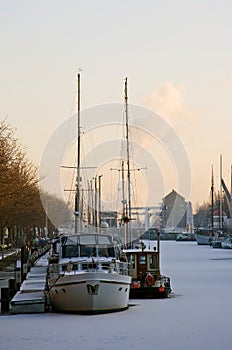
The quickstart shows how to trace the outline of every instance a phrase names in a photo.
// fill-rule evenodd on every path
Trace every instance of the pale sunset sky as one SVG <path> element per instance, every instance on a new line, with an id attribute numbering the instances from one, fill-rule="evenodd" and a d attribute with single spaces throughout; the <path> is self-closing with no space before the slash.
<path id="1" fill-rule="evenodd" d="M 25 148 L 28 158 L 38 166 L 46 144 L 56 128 L 72 115 L 75 109 L 76 73 L 81 67 L 82 91 L 83 100 L 82 109 L 114 102 L 123 103 L 124 93 L 124 79 L 128 76 L 128 90 L 129 104 L 147 108 L 161 116 L 173 129 L 183 144 L 189 160 L 191 171 L 191 188 L 190 199 L 195 206 L 209 199 L 211 176 L 211 165 L 214 165 L 215 189 L 219 191 L 219 159 L 221 153 L 223 158 L 223 177 L 230 188 L 232 117 L 232 2 L 228 0 L 116 0 L 82 0 L 0 0 L 0 116 L 2 120 L 6 119 L 16 130 L 16 136 Z M 164 195 L 173 189 L 166 188 Z"/>

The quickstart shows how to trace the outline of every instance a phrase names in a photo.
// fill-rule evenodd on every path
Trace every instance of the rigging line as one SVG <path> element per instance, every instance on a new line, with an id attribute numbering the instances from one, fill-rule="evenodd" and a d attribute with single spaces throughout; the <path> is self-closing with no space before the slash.
<path id="1" fill-rule="evenodd" d="M 110 205 L 111 210 L 117 211 L 117 206 L 115 198 L 115 183 L 117 183 L 116 176 L 115 172 L 111 170 L 117 170 L 119 169 L 115 168 L 115 164 L 112 159 L 110 163 L 109 181 L 110 183 L 110 192 L 108 193 Z M 114 165 L 114 169 L 113 167 Z M 105 192 L 106 194 L 106 191 Z M 117 196 L 117 193 L 116 194 Z"/>
<path id="2" fill-rule="evenodd" d="M 141 204 L 138 199 L 138 188 L 137 184 L 135 171 L 133 173 L 134 182 L 133 180 L 134 186 L 132 186 L 132 194 L 133 198 L 134 206 L 138 206 L 141 205 Z M 140 218 L 138 212 L 136 214 L 136 218 L 137 222 L 140 222 Z M 141 169 L 137 169 L 135 170 L 140 170 Z"/>
<path id="3" fill-rule="evenodd" d="M 74 203 L 74 194 L 71 190 L 69 193 L 68 200 L 68 204 L 71 205 L 69 204 Z M 75 188 L 75 184 L 76 180 L 75 172 L 73 170 L 71 180 L 71 188 Z M 74 160 L 75 164 L 76 166 L 76 156 Z"/>
<path id="4" fill-rule="evenodd" d="M 126 153 L 126 133 L 125 128 L 126 120 L 125 109 L 123 109 L 122 118 L 122 126 L 121 124 L 122 131 L 121 148 L 121 154 L 120 154 L 122 159 L 123 159 L 125 162 L 127 158 Z"/>
<path id="5" fill-rule="evenodd" d="M 109 198 L 107 199 L 110 203 L 111 210 L 112 209 L 114 209 L 117 205 L 115 200 L 115 193 L 117 192 L 115 189 L 115 185 L 117 182 L 116 178 L 115 180 L 115 175 L 110 172 L 109 174 L 109 169 L 114 168 L 116 163 L 120 157 L 120 155 L 118 152 L 118 142 L 112 142 L 112 141 L 120 139 L 121 141 L 121 123 L 119 123 L 115 121 L 106 126 L 109 130 L 107 131 L 110 131 L 103 134 L 110 136 L 109 140 L 111 143 L 112 152 L 109 160 L 107 160 L 107 173 L 109 178 L 110 186 L 103 186 L 102 190 L 103 198 Z M 109 166 L 108 168 L 108 164 L 109 162 Z"/>
<path id="6" fill-rule="evenodd" d="M 77 88 L 76 88 L 73 94 L 72 104 L 71 108 L 70 113 L 71 116 L 75 114 L 76 112 L 76 104 L 77 92 Z"/>
<path id="7" fill-rule="evenodd" d="M 134 206 L 138 206 L 139 205 L 138 200 L 137 184 L 135 172 L 133 172 L 133 180 L 134 186 L 132 186 L 132 191 Z"/>
<path id="8" fill-rule="evenodd" d="M 75 106 L 76 108 L 77 93 L 77 89 L 76 78 L 75 80 L 75 90 L 73 94 L 72 104 L 70 112 L 70 114 L 68 115 L 72 116 L 76 113 Z M 67 128 L 65 134 L 65 140 L 63 148 L 63 153 L 62 153 L 63 155 L 66 148 L 68 137 L 70 131 L 71 123 L 71 118 L 69 118 L 69 123 L 67 124 Z"/>
<path id="9" fill-rule="evenodd" d="M 115 158 L 117 159 L 119 155 L 119 159 L 122 159 L 121 154 L 118 155 L 118 147 L 117 143 L 114 143 L 114 147 L 113 149 L 112 156 L 110 164 L 110 169 L 115 168 L 115 161 L 117 164 L 117 160 L 116 162 Z M 120 182 L 119 184 L 120 178 L 120 173 L 119 176 L 119 180 L 114 178 L 116 178 L 116 175 L 113 175 L 111 171 L 111 173 L 112 175 L 110 176 L 111 180 L 111 198 L 114 198 L 115 196 L 115 186 L 113 186 L 116 182 L 119 188 L 120 184 Z M 121 136 L 121 125 L 120 123 L 116 123 L 117 127 L 115 133 L 115 139 L 121 139 L 120 134 Z M 115 210 L 117 210 L 118 204 L 118 191 L 116 191 L 116 200 L 114 206 L 115 206 Z M 119 162 L 118 169 L 120 169 L 121 165 L 120 160 Z M 113 192 L 114 190 L 114 194 Z"/>
<path id="10" fill-rule="evenodd" d="M 82 188 L 88 188 L 89 184 L 88 185 L 89 180 L 93 178 L 93 172 L 90 170 L 97 167 L 85 166 L 85 151 L 88 147 L 88 143 L 86 146 L 86 141 L 90 141 L 90 145 L 89 148 L 93 150 L 94 153 L 94 149 L 92 137 L 92 133 L 88 130 L 87 135 L 89 137 L 85 137 L 85 131 L 81 130 L 82 138 L 82 144 L 80 158 L 81 156 L 83 166 L 79 169 L 82 170 L 81 176 Z M 88 124 L 88 117 L 85 94 L 84 93 L 82 89 L 81 89 L 80 93 L 81 95 L 82 105 L 84 105 L 84 108 L 83 107 L 82 112 L 82 114 L 84 109 L 84 115 L 85 124 L 89 125 Z M 86 207 L 86 203 L 88 203 L 88 199 L 85 191 L 84 195 L 82 190 L 82 201 Z M 95 153 L 93 158 L 97 159 Z M 87 171 L 83 171 L 84 168 Z"/>
<path id="11" fill-rule="evenodd" d="M 91 149 L 93 153 L 93 157 L 96 164 L 97 157 L 95 153 L 95 147 L 93 141 L 93 137 L 91 129 L 89 127 L 89 130 L 87 130 L 87 136 L 89 137 L 84 137 L 85 135 L 85 131 L 82 132 L 83 135 L 82 140 L 82 148 L 81 153 L 82 159 L 84 162 L 85 151 L 83 151 L 87 148 Z M 85 118 L 84 117 L 86 126 L 90 125 L 89 120 L 88 110 L 86 101 L 86 97 L 83 91 L 81 89 L 81 97 L 83 102 Z M 87 184 L 88 181 L 93 177 L 93 173 L 90 171 L 91 172 L 86 171 L 88 172 L 82 172 L 83 182 L 83 183 Z M 89 144 L 87 143 L 88 141 L 89 143 Z M 85 145 L 86 143 L 86 147 Z"/>
<path id="12" fill-rule="evenodd" d="M 132 199 L 135 207 L 138 202 L 138 195 L 136 183 L 136 177 L 134 172 L 132 171 L 133 169 L 129 170 L 133 173 L 133 181 L 130 183 L 132 191 Z M 126 140 L 125 129 L 123 126 L 123 137 L 121 145 L 121 154 L 125 160 L 126 158 Z M 131 130 L 131 126 L 130 128 L 129 131 L 130 137 L 128 134 L 128 137 L 130 138 L 129 149 L 130 157 L 130 161 L 133 165 L 134 164 L 133 157 L 133 151 L 131 145 L 131 143 L 133 143 Z M 125 111 L 124 113 L 124 119 L 125 117 Z M 125 121 L 124 122 L 125 124 Z"/>
<path id="13" fill-rule="evenodd" d="M 137 140 L 138 145 L 142 148 L 139 152 L 141 155 L 139 159 L 139 161 L 146 159 L 145 155 L 145 151 L 143 147 L 142 147 L 143 143 L 141 138 L 141 134 L 140 127 L 139 128 L 136 122 L 136 118 L 134 118 L 134 122 L 133 129 L 131 129 L 131 139 L 133 134 L 134 135 L 133 139 Z M 136 193 L 134 193 L 135 199 L 136 200 L 138 201 L 138 187 L 136 184 L 136 176 L 134 176 L 135 185 L 135 189 Z M 135 151 L 132 147 L 131 154 L 132 161 L 135 157 Z M 131 115 L 134 116 L 135 116 L 135 112 L 133 110 L 133 106 L 130 105 Z M 143 169 L 147 169 L 145 163 Z"/>
<path id="14" fill-rule="evenodd" d="M 121 192 L 122 192 L 121 189 L 122 184 L 121 183 L 121 170 L 118 171 L 118 175 L 117 186 L 118 184 L 116 199 L 115 203 L 116 207 L 115 206 L 115 211 L 119 211 L 116 209 L 120 208 L 121 200 L 120 202 Z"/>
<path id="15" fill-rule="evenodd" d="M 76 108 L 77 93 L 77 88 L 76 77 L 75 80 L 75 90 L 73 94 L 73 97 L 71 111 L 70 115 L 73 116 L 76 112 L 75 108 Z M 68 135 L 69 135 L 71 128 L 71 118 L 69 118 L 68 121 L 67 127 L 65 133 L 65 140 L 63 148 L 63 154 L 65 154 L 65 151 L 68 139 L 69 139 Z M 70 201 L 71 201 L 72 194 L 70 193 L 68 197 L 68 205 L 70 205 Z M 71 182 L 71 186 L 73 186 L 75 180 L 74 179 L 74 173 L 72 176 Z M 74 162 L 76 166 L 76 158 Z"/>

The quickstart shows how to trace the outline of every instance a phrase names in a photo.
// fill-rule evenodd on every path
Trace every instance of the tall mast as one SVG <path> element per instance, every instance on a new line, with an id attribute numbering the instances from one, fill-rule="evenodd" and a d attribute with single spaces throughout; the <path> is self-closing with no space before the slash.
<path id="1" fill-rule="evenodd" d="M 220 155 L 220 225 L 219 229 L 222 230 L 222 225 L 223 227 L 222 220 L 222 155 Z"/>
<path id="2" fill-rule="evenodd" d="M 211 185 L 211 221 L 212 233 L 213 235 L 214 227 L 214 220 L 213 216 L 214 208 L 214 183 L 213 168 L 213 164 L 212 166 L 212 170 Z"/>
<path id="3" fill-rule="evenodd" d="M 78 73 L 77 78 L 77 91 L 78 95 L 77 106 L 77 132 L 78 130 L 77 139 L 77 173 L 76 184 L 75 203 L 75 233 L 79 233 L 78 232 L 80 228 L 79 226 L 80 220 L 80 134 L 81 136 L 80 127 L 81 129 L 80 122 L 80 73 Z"/>
<path id="4" fill-rule="evenodd" d="M 128 221 L 129 227 L 130 229 L 131 213 L 131 186 L 130 181 L 130 161 L 129 142 L 129 132 L 128 119 L 129 121 L 128 114 L 128 103 L 127 84 L 127 77 L 125 80 L 125 105 L 126 123 L 126 139 L 127 157 L 127 171 L 128 189 Z M 131 238 L 130 236 L 130 240 L 131 242 Z"/>
<path id="5" fill-rule="evenodd" d="M 98 223 L 99 231 L 101 231 L 101 224 L 102 218 L 101 220 L 102 212 L 102 186 L 101 179 L 103 175 L 99 175 L 98 178 L 98 183 L 99 187 L 98 194 L 99 196 L 98 201 Z"/>
<path id="6" fill-rule="evenodd" d="M 232 199 L 232 166 L 231 164 L 230 175 L 230 193 Z"/>
<path id="7" fill-rule="evenodd" d="M 124 170 L 125 172 L 124 165 L 124 161 L 122 161 L 122 201 L 123 207 L 122 220 L 125 224 L 126 214 L 127 216 L 126 209 L 126 204 L 127 202 L 125 198 L 125 183 Z M 128 241 L 128 224 L 127 222 L 125 227 L 124 225 L 124 237 L 125 245 L 127 245 Z"/>
<path id="8" fill-rule="evenodd" d="M 231 197 L 230 204 L 230 218 L 232 218 L 232 165 L 231 165 L 230 180 L 230 193 Z"/>
<path id="9" fill-rule="evenodd" d="M 94 224 L 96 231 L 98 227 L 98 219 L 97 214 L 98 210 L 97 209 L 97 176 L 95 176 L 94 181 L 94 202 L 95 200 L 94 209 L 95 207 L 94 211 L 95 215 L 94 213 Z"/>
<path id="10" fill-rule="evenodd" d="M 125 192 L 125 186 L 124 171 L 124 161 L 122 161 L 122 197 L 123 211 L 122 218 L 124 221 L 126 214 L 126 207 Z"/>

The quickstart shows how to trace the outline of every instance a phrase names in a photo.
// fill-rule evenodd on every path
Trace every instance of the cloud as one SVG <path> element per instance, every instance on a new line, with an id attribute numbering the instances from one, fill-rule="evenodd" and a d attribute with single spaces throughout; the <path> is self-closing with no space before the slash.
<path id="1" fill-rule="evenodd" d="M 176 85 L 169 81 L 164 81 L 156 88 L 152 91 L 146 96 L 144 97 L 142 102 L 145 107 L 155 112 L 164 117 L 172 122 L 180 120 L 184 120 L 191 119 L 193 115 L 187 107 L 184 100 L 186 88 L 183 84 Z"/>

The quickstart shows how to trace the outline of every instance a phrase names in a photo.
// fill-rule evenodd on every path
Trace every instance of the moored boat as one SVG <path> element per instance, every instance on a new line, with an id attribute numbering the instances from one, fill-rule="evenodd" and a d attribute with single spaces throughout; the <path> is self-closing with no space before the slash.
<path id="1" fill-rule="evenodd" d="M 212 230 L 204 228 L 197 228 L 195 232 L 196 240 L 198 245 L 210 245 L 212 241 Z"/>
<path id="2" fill-rule="evenodd" d="M 191 233 L 187 233 L 189 232 L 185 233 L 181 233 L 177 235 L 176 241 L 196 241 L 196 237 L 195 234 Z"/>
<path id="3" fill-rule="evenodd" d="M 171 290 L 170 278 L 166 276 L 161 275 L 160 270 L 160 264 L 159 251 L 149 249 L 145 247 L 143 243 L 136 244 L 134 248 L 125 250 L 126 255 L 130 266 L 129 271 L 132 278 L 132 281 L 130 289 L 130 298 L 165 298 L 170 296 Z"/>
<path id="4" fill-rule="evenodd" d="M 232 237 L 230 236 L 226 238 L 225 239 L 221 244 L 221 247 L 225 249 L 232 249 Z"/>
<path id="5" fill-rule="evenodd" d="M 97 232 L 97 227 L 91 227 L 84 232 L 80 214 L 81 209 L 80 200 L 80 172 L 81 168 L 80 153 L 81 134 L 80 129 L 80 74 L 78 74 L 78 112 L 77 117 L 78 121 L 77 150 L 77 168 L 75 202 L 75 229 L 73 233 L 61 236 L 60 238 L 53 242 L 53 252 L 49 260 L 48 279 L 47 278 L 48 290 L 52 309 L 58 311 L 64 312 L 87 313 L 94 313 L 118 311 L 126 309 L 128 307 L 131 278 L 128 274 L 128 265 L 124 257 L 121 258 L 119 247 L 114 241 L 111 235 L 104 234 Z"/>
<path id="6" fill-rule="evenodd" d="M 115 245 L 110 235 L 89 233 L 91 234 L 82 234 L 67 236 L 62 236 L 57 243 L 56 253 L 50 258 L 48 284 L 50 297 L 53 310 L 64 312 L 93 313 L 119 311 L 128 308 L 129 292 L 130 288 L 131 278 L 128 274 L 128 263 L 124 260 L 120 259 L 120 252 L 117 245 Z"/>
<path id="7" fill-rule="evenodd" d="M 222 243 L 224 239 L 220 238 L 214 238 L 211 243 L 211 247 L 214 248 L 222 248 Z"/>

